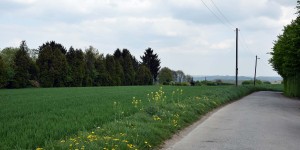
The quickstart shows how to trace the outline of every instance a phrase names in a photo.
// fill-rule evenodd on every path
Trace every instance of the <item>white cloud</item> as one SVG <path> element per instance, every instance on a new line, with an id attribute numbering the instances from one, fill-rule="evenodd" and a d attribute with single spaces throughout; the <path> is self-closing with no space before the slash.
<path id="1" fill-rule="evenodd" d="M 28 46 L 32 48 L 36 48 L 46 41 L 54 40 L 68 47 L 72 46 L 83 49 L 91 45 L 97 48 L 101 53 L 111 53 L 117 48 L 127 48 L 137 57 L 141 56 L 146 48 L 151 47 L 158 53 L 161 58 L 163 66 L 168 66 L 173 69 L 180 69 L 190 74 L 234 74 L 235 42 L 235 33 L 232 27 L 222 23 L 204 6 L 200 0 L 188 0 L 184 1 L 178 0 L 99 0 L 45 0 L 41 1 L 35 0 L 4 0 L 0 2 L 0 33 L 6 36 L 0 36 L 0 47 L 14 46 L 18 46 L 21 40 L 27 40 Z M 281 31 L 282 27 L 287 24 L 295 17 L 294 12 L 295 2 L 280 0 L 263 0 L 259 1 L 239 0 L 230 0 L 226 1 L 214 1 L 215 3 L 232 24 L 240 28 L 243 39 L 240 38 L 240 65 L 241 75 L 251 75 L 252 71 L 247 68 L 256 54 L 261 56 L 262 75 L 277 75 L 267 63 L 268 56 L 263 56 L 272 48 L 272 42 Z M 210 0 L 203 0 L 214 12 L 222 18 L 213 5 Z M 203 69 L 194 69 L 199 67 Z"/>

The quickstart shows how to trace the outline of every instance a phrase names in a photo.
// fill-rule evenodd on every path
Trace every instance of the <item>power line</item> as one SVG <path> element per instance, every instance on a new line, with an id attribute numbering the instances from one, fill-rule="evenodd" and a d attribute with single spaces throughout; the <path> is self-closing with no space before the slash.
<path id="1" fill-rule="evenodd" d="M 214 2 L 213 0 L 211 0 L 211 1 L 213 5 L 217 10 L 219 13 L 220 15 L 221 13 L 221 15 L 227 23 L 233 27 L 234 28 L 235 27 L 227 18 L 217 6 Z"/>
<path id="2" fill-rule="evenodd" d="M 232 28 L 225 23 L 224 22 L 218 15 L 215 14 L 217 13 L 213 13 L 215 12 L 211 10 L 203 0 L 201 0 L 201 1 L 210 12 L 220 21 L 222 22 L 220 23 L 224 23 L 223 24 L 231 29 Z"/>
<path id="3" fill-rule="evenodd" d="M 241 36 L 241 42 L 243 47 L 249 51 L 250 51 L 249 47 L 246 41 L 248 40 L 245 40 L 244 36 L 242 35 L 244 34 L 240 34 Z M 244 32 L 239 32 L 242 33 Z"/>

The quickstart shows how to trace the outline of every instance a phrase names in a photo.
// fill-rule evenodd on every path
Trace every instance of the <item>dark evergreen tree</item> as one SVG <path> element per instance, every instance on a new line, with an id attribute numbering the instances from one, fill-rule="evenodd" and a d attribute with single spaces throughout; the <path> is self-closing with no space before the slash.
<path id="1" fill-rule="evenodd" d="M 108 86 L 110 85 L 112 80 L 108 73 L 106 69 L 106 65 L 105 61 L 106 61 L 103 55 L 100 55 L 97 59 L 95 65 L 95 67 L 98 73 L 98 77 L 97 75 L 96 81 L 95 81 L 97 86 Z"/>
<path id="2" fill-rule="evenodd" d="M 154 54 L 152 49 L 151 48 L 147 48 L 149 49 L 146 49 L 143 56 L 141 56 L 142 62 L 142 64 L 148 67 L 152 75 L 152 77 L 155 83 L 157 80 L 158 72 L 160 69 L 160 59 L 159 59 L 157 54 Z"/>
<path id="3" fill-rule="evenodd" d="M 68 63 L 69 68 L 68 73 L 68 85 L 71 86 L 78 87 L 82 86 L 82 82 L 83 82 L 85 67 L 84 58 L 84 53 L 81 51 L 83 50 L 77 49 L 76 50 L 72 47 L 71 46 L 69 50 L 66 55 L 66 56 Z"/>
<path id="4" fill-rule="evenodd" d="M 30 74 L 29 72 L 31 64 L 31 60 L 28 53 L 28 48 L 25 41 L 22 41 L 20 45 L 20 49 L 16 52 L 14 62 L 15 78 L 14 76 L 15 81 L 15 84 L 14 84 L 16 88 L 23 88 L 29 86 L 30 84 L 29 79 L 30 81 Z"/>
<path id="5" fill-rule="evenodd" d="M 135 81 L 135 73 L 132 62 L 133 62 L 133 61 L 132 57 L 133 58 L 131 54 L 128 49 L 123 49 L 122 54 L 123 63 L 122 64 L 123 67 L 125 80 L 124 81 L 124 85 L 134 85 Z"/>
<path id="6" fill-rule="evenodd" d="M 118 83 L 117 81 L 116 85 L 124 85 L 126 82 L 125 74 L 124 73 L 123 68 L 119 60 L 115 60 L 116 76 L 118 79 Z"/>
<path id="7" fill-rule="evenodd" d="M 122 57 L 122 53 L 120 49 L 117 49 L 114 53 L 113 55 L 115 59 L 121 59 Z"/>
<path id="8" fill-rule="evenodd" d="M 116 63 L 113 56 L 108 54 L 107 56 L 106 54 L 106 69 L 108 73 L 108 75 L 111 77 L 107 78 L 111 81 L 109 81 L 109 85 L 113 86 L 117 85 L 121 83 L 121 79 L 117 76 L 116 71 L 117 73 L 116 68 Z"/>
<path id="9" fill-rule="evenodd" d="M 126 82 L 125 75 L 123 68 L 124 69 L 123 67 L 125 66 L 123 66 L 124 62 L 122 55 L 122 53 L 120 49 L 118 49 L 113 53 L 115 54 L 113 54 L 116 65 L 116 76 L 118 76 L 120 80 L 120 85 L 125 85 L 125 80 Z"/>
<path id="10" fill-rule="evenodd" d="M 140 67 L 140 64 L 138 60 L 133 56 L 132 59 L 132 64 L 135 72 L 139 72 L 138 71 Z"/>
<path id="11" fill-rule="evenodd" d="M 141 65 L 138 70 L 136 76 L 136 84 L 139 85 L 151 85 L 152 83 L 152 78 L 150 70 L 145 66 L 143 65 Z"/>
<path id="12" fill-rule="evenodd" d="M 53 41 L 49 42 L 47 42 L 41 46 L 39 48 L 39 55 L 37 60 L 37 64 L 39 68 L 40 72 L 40 76 L 39 79 L 41 86 L 46 87 L 64 87 L 67 82 L 67 71 L 66 71 L 68 67 L 67 64 L 66 55 L 65 57 L 66 52 L 65 48 L 60 44 Z"/>

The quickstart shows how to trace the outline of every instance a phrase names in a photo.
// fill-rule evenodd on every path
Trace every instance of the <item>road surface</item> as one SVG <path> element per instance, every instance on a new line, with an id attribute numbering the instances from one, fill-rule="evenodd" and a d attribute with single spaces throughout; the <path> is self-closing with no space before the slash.
<path id="1" fill-rule="evenodd" d="M 185 136 L 172 142 L 173 144 L 167 144 L 161 149 L 174 150 L 300 150 L 300 101 L 291 99 L 284 97 L 281 93 L 263 91 L 254 93 L 220 109 L 194 128 Z"/>

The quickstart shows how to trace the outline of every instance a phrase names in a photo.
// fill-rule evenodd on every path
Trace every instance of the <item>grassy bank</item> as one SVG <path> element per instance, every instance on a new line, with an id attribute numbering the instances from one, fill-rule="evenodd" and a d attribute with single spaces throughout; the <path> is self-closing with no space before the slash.
<path id="1" fill-rule="evenodd" d="M 238 88 L 229 86 L 219 87 L 180 87 L 166 86 L 161 89 L 154 86 L 142 86 L 140 87 L 104 87 L 80 88 L 29 89 L 7 90 L 0 90 L 0 112 L 0 125 L 1 129 L 0 134 L 0 149 L 34 149 L 39 148 L 52 149 L 151 149 L 159 145 L 180 129 L 197 120 L 200 116 L 217 107 L 254 91 L 263 89 L 260 87 L 240 87 Z"/>

